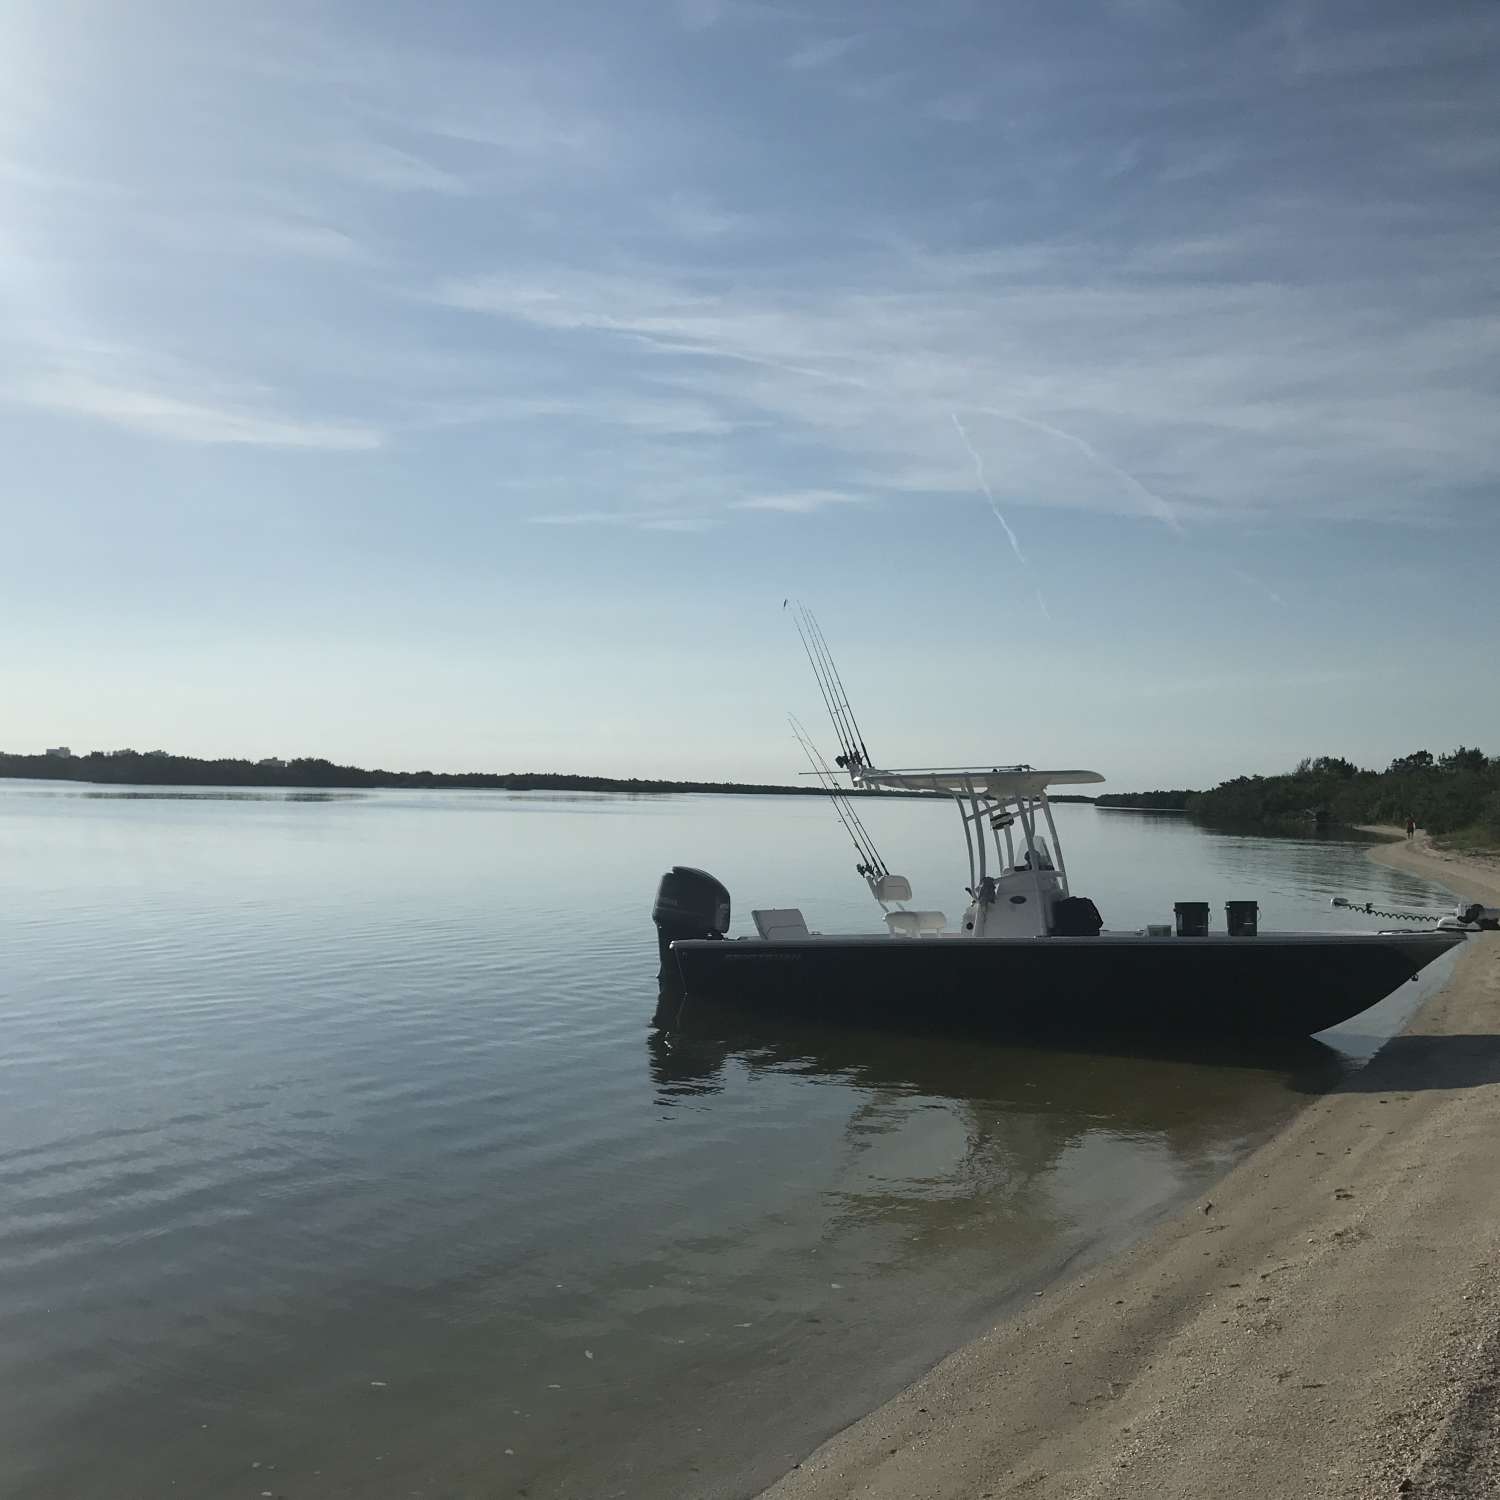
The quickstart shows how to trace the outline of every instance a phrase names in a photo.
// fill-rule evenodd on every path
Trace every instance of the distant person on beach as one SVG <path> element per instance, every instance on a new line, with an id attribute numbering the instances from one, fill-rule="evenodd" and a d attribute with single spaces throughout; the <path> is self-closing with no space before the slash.
<path id="1" fill-rule="evenodd" d="M 1409 816 L 1406 822 L 1406 837 L 1409 839 L 1413 838 L 1416 828 L 1415 819 Z"/>

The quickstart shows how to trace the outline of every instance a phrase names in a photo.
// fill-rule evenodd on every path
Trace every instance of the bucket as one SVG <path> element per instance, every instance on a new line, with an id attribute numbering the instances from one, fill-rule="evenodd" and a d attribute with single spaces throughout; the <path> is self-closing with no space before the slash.
<path id="1" fill-rule="evenodd" d="M 1226 913 L 1227 930 L 1230 936 L 1256 936 L 1258 931 L 1258 903 L 1250 900 L 1226 901 Z"/>
<path id="2" fill-rule="evenodd" d="M 1197 901 L 1175 903 L 1176 933 L 1178 937 L 1194 937 L 1207 935 L 1209 928 L 1209 903 Z"/>

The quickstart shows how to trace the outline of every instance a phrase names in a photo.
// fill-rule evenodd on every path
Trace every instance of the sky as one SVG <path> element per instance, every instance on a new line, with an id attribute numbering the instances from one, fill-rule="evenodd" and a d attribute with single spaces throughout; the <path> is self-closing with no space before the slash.
<path id="1" fill-rule="evenodd" d="M 820 726 L 821 706 L 783 599 L 817 611 L 876 758 L 895 765 L 1023 762 L 1097 767 L 1115 788 L 1205 784 L 1327 752 L 1376 766 L 1417 747 L 1500 746 L 1495 668 L 1500 592 L 1500 8 L 1491 3 L 981 3 L 977 0 L 634 0 L 592 4 L 7 0 L 0 31 L 0 749 L 162 747 L 185 754 L 314 755 L 372 766 L 791 780 L 801 765 L 786 712 Z"/>

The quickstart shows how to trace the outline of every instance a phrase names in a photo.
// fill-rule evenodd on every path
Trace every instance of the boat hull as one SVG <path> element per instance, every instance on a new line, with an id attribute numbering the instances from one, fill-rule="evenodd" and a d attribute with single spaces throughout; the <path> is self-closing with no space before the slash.
<path id="1" fill-rule="evenodd" d="M 876 1017 L 1004 1035 L 1109 1033 L 1134 1035 L 1294 1037 L 1310 1035 L 1349 1019 L 1382 1000 L 1464 939 L 1461 933 L 1431 931 L 1387 934 L 1264 933 L 1253 937 L 1154 937 L 1108 933 L 1090 937 L 912 939 L 880 935 L 772 940 L 678 940 L 669 947 L 685 995 L 801 1014 L 867 1020 Z"/>

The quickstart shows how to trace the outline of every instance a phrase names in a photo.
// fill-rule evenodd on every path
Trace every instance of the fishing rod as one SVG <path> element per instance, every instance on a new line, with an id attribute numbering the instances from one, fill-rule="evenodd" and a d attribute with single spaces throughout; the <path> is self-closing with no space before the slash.
<path id="1" fill-rule="evenodd" d="M 838 817 L 855 846 L 861 862 L 857 867 L 858 872 L 868 881 L 885 877 L 889 872 L 868 831 L 825 759 L 813 744 L 804 727 L 794 715 L 789 714 L 788 719 L 795 737 L 801 746 L 820 784 L 828 794 Z"/>
<path id="2" fill-rule="evenodd" d="M 828 793 L 841 822 L 849 833 L 861 858 L 877 876 L 888 872 L 871 836 L 836 778 L 835 773 L 812 741 L 805 728 L 795 716 L 788 714 L 789 721 L 820 785 Z"/>
<path id="3" fill-rule="evenodd" d="M 805 610 L 799 601 L 793 613 L 793 620 L 827 709 L 846 761 L 855 751 L 850 735 L 842 723 L 830 683 L 826 679 L 823 668 L 811 642 L 803 617 Z"/>
<path id="4" fill-rule="evenodd" d="M 865 766 L 870 765 L 870 758 L 841 677 L 816 616 L 803 607 L 822 649 L 844 712 L 855 736 Z"/>
<path id="5" fill-rule="evenodd" d="M 812 667 L 841 748 L 840 767 L 852 773 L 871 762 L 841 678 L 817 619 L 801 601 L 796 602 L 793 618 L 809 662 Z"/>
<path id="6" fill-rule="evenodd" d="M 864 751 L 861 738 L 834 662 L 816 618 L 811 611 L 804 608 L 804 614 L 816 649 L 819 653 L 835 704 L 838 708 L 848 744 L 846 769 L 852 773 L 858 766 L 867 763 L 868 758 Z"/>

